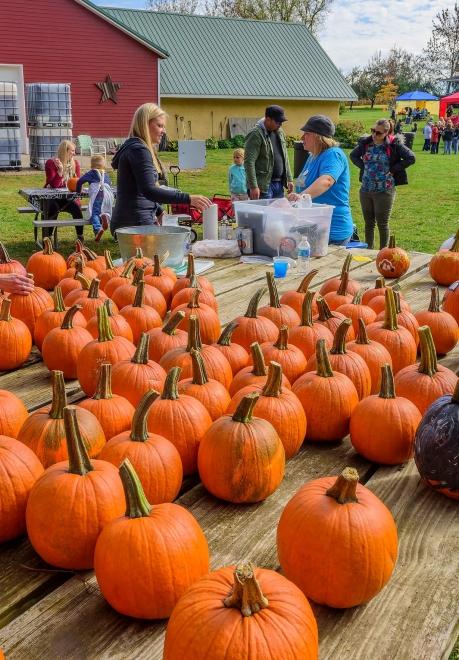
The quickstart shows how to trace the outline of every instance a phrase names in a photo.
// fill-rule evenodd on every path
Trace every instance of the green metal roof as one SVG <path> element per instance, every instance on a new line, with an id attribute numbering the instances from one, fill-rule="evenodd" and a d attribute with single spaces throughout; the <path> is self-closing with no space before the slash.
<path id="1" fill-rule="evenodd" d="M 355 100 L 357 96 L 319 44 L 306 27 L 301 24 L 201 16 L 104 7 L 104 13 L 135 33 L 169 53 L 169 58 L 161 62 L 160 90 L 161 96 L 175 97 L 298 99 L 303 100 Z"/>

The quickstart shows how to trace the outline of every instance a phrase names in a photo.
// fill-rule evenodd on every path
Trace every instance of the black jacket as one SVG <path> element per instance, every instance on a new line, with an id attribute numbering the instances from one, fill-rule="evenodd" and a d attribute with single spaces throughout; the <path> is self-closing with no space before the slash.
<path id="1" fill-rule="evenodd" d="M 395 185 L 404 185 L 408 183 L 406 168 L 415 163 L 415 155 L 409 148 L 405 146 L 403 136 L 396 135 L 392 142 L 386 138 L 384 143 L 388 151 L 390 167 L 390 172 L 393 176 Z M 350 161 L 360 169 L 359 181 L 362 181 L 364 166 L 363 158 L 368 147 L 372 142 L 372 136 L 363 136 L 359 141 L 357 146 L 350 154 Z"/>
<path id="2" fill-rule="evenodd" d="M 117 185 L 117 197 L 110 225 L 112 233 L 122 227 L 154 224 L 156 216 L 163 211 L 160 204 L 183 203 L 187 204 L 191 201 L 189 195 L 174 189 L 167 189 L 157 186 L 158 173 L 154 165 L 151 153 L 143 141 L 138 138 L 130 138 L 119 148 L 112 161 L 112 167 L 118 170 Z"/>

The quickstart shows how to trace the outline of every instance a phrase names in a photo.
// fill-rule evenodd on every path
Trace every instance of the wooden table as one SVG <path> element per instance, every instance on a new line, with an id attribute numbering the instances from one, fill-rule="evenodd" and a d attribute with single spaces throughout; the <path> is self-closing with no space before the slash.
<path id="1" fill-rule="evenodd" d="M 395 571 L 387 587 L 367 605 L 343 611 L 314 606 L 319 626 L 321 659 L 404 660 L 447 659 L 459 634 L 459 591 L 458 568 L 459 544 L 458 503 L 433 492 L 421 483 L 413 461 L 403 466 L 383 467 L 373 464 L 356 454 L 347 440 L 326 447 L 306 444 L 295 458 L 288 462 L 284 480 L 276 492 L 265 501 L 255 505 L 237 506 L 220 501 L 209 495 L 197 481 L 187 481 L 178 502 L 188 508 L 200 523 L 208 539 L 213 569 L 248 558 L 260 566 L 279 569 L 275 541 L 276 526 L 283 507 L 302 484 L 313 478 L 339 473 L 346 464 L 357 468 L 362 482 L 384 501 L 396 519 L 399 536 L 399 555 Z M 165 622 L 146 622 L 129 619 L 114 612 L 103 599 L 92 572 L 78 573 L 55 571 L 44 565 L 24 538 L 1 546 L 0 552 L 0 644 L 9 659 L 65 658 L 70 659 L 140 658 L 161 659 Z M 246 264 L 236 264 L 236 260 L 222 260 L 207 274 L 217 290 L 222 324 L 245 311 L 249 297 L 265 282 L 265 267 Z M 21 396 L 31 411 L 51 401 L 50 375 L 35 352 L 25 367 L 14 372 L 0 375 L 0 388 L 10 390 Z M 426 267 L 431 255 L 412 253 L 410 270 L 400 281 L 403 292 L 415 311 L 427 306 L 432 283 Z M 327 256 L 312 263 L 320 270 L 313 288 L 340 270 L 346 251 L 341 248 L 332 248 Z M 371 287 L 377 274 L 374 262 L 375 251 L 358 251 L 370 258 L 370 262 L 352 261 L 352 277 Z M 296 286 L 301 278 L 293 269 L 286 280 L 278 281 L 280 291 Z M 459 346 L 441 362 L 457 371 L 459 364 Z M 82 397 L 76 380 L 66 384 L 71 401 Z"/>

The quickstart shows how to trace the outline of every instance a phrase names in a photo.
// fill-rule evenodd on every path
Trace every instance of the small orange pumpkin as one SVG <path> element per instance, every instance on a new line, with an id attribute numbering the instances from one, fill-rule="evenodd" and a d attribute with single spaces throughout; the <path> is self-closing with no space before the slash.
<path id="1" fill-rule="evenodd" d="M 317 322 L 313 322 L 312 315 L 312 307 L 313 299 L 315 294 L 311 292 L 307 292 L 304 297 L 302 307 L 300 325 L 290 331 L 289 336 L 290 343 L 298 347 L 303 353 L 307 361 L 314 353 L 318 339 L 325 339 L 327 348 L 331 348 L 333 344 L 333 334 L 327 327 Z"/>
<path id="2" fill-rule="evenodd" d="M 64 276 L 64 274 L 67 270 L 66 262 L 62 255 L 53 251 L 52 243 L 49 237 L 43 239 L 43 250 L 36 252 L 29 257 L 26 266 L 27 272 L 31 273 L 34 277 L 34 281 L 36 285 L 46 290 L 52 290 Z"/>
<path id="3" fill-rule="evenodd" d="M 352 301 L 341 305 L 336 308 L 336 311 L 351 319 L 354 332 L 357 335 L 359 328 L 359 319 L 362 319 L 366 325 L 375 321 L 376 319 L 376 312 L 370 307 L 362 303 L 363 290 L 359 290 L 355 295 Z"/>
<path id="4" fill-rule="evenodd" d="M 172 293 L 172 298 L 183 288 L 190 287 L 190 283 L 193 276 L 195 276 L 195 272 L 194 255 L 190 252 L 187 258 L 187 269 L 186 273 L 184 277 L 179 277 L 175 282 L 174 287 Z M 215 294 L 214 288 L 210 281 L 205 276 L 201 276 L 197 278 L 200 289 L 205 289 L 209 291 L 213 294 Z"/>
<path id="5" fill-rule="evenodd" d="M 353 294 L 349 293 L 347 288 L 349 279 L 349 273 L 345 272 L 342 277 L 337 291 L 330 291 L 324 295 L 324 299 L 325 299 L 331 311 L 338 309 L 341 305 L 348 305 L 352 302 L 353 298 Z"/>
<path id="6" fill-rule="evenodd" d="M 447 312 L 453 316 L 459 325 L 459 279 L 449 286 L 449 288 L 445 292 L 443 299 L 443 310 Z"/>
<path id="7" fill-rule="evenodd" d="M 282 325 L 286 325 L 290 328 L 298 326 L 300 321 L 299 315 L 292 307 L 280 303 L 279 296 L 273 273 L 267 271 L 266 274 L 270 304 L 259 309 L 258 315 L 270 319 L 279 329 Z"/>
<path id="8" fill-rule="evenodd" d="M 188 342 L 188 333 L 178 327 L 185 315 L 183 311 L 173 313 L 168 321 L 164 324 L 162 328 L 154 328 L 148 332 L 150 339 L 149 358 L 159 363 L 160 359 L 169 351 L 186 346 Z"/>
<path id="9" fill-rule="evenodd" d="M 135 297 L 132 303 L 123 307 L 119 312 L 128 324 L 131 329 L 132 339 L 135 344 L 137 344 L 142 333 L 147 332 L 154 328 L 162 327 L 162 318 L 156 309 L 148 305 L 144 304 L 144 296 L 145 280 L 140 279 L 137 283 L 136 288 L 137 288 Z"/>
<path id="10" fill-rule="evenodd" d="M 380 388 L 381 368 L 384 364 L 392 365 L 392 358 L 386 347 L 376 341 L 369 341 L 366 330 L 366 326 L 363 320 L 359 318 L 359 329 L 356 340 L 347 343 L 347 349 L 360 355 L 365 362 L 370 372 L 371 380 L 371 389 L 370 394 L 377 394 Z"/>
<path id="11" fill-rule="evenodd" d="M 192 348 L 190 352 L 192 362 L 193 376 L 182 380 L 178 384 L 178 390 L 179 394 L 185 394 L 194 397 L 203 404 L 213 421 L 225 414 L 231 399 L 227 389 L 217 380 L 208 378 L 204 362 L 200 351 Z"/>
<path id="12" fill-rule="evenodd" d="M 445 354 L 452 350 L 456 345 L 459 339 L 459 327 L 457 321 L 446 311 L 440 310 L 440 304 L 438 287 L 431 288 L 431 298 L 428 310 L 416 312 L 415 316 L 419 325 L 427 325 L 430 327 L 436 352 L 439 354 Z"/>
<path id="13" fill-rule="evenodd" d="M 131 327 L 125 317 L 118 311 L 116 306 L 111 299 L 105 298 L 103 301 L 103 306 L 105 306 L 107 313 L 110 327 L 114 336 L 122 336 L 135 344 Z M 97 307 L 96 308 L 94 314 L 89 320 L 86 326 L 86 328 L 95 340 L 98 335 L 98 330 Z"/>
<path id="14" fill-rule="evenodd" d="M 36 321 L 41 313 L 47 310 L 53 309 L 54 305 L 53 300 L 49 293 L 44 289 L 35 285 L 34 288 L 28 295 L 24 295 L 11 293 L 9 296 L 11 303 L 10 311 L 12 316 L 21 320 L 27 325 L 33 338 Z"/>
<path id="15" fill-rule="evenodd" d="M 2 274 L 15 273 L 26 276 L 27 272 L 24 266 L 17 260 L 10 258 L 6 246 L 0 241 L 0 273 Z"/>
<path id="16" fill-rule="evenodd" d="M 340 285 L 342 280 L 345 273 L 349 273 L 351 262 L 352 264 L 352 255 L 348 253 L 344 261 L 341 272 L 340 276 L 331 278 L 326 281 L 322 285 L 319 290 L 320 295 L 323 297 L 330 291 L 337 291 Z M 347 292 L 353 295 L 360 289 L 360 283 L 355 280 L 348 280 L 347 287 Z"/>
<path id="17" fill-rule="evenodd" d="M 182 327 L 189 332 L 189 320 L 192 315 L 198 317 L 202 342 L 206 344 L 211 344 L 217 341 L 221 332 L 221 324 L 217 313 L 209 306 L 199 302 L 200 290 L 195 288 L 191 299 L 188 304 L 182 304 L 175 308 L 173 312 L 182 311 L 186 314 L 182 323 Z"/>
<path id="18" fill-rule="evenodd" d="M 437 284 L 448 286 L 457 280 L 459 280 L 459 230 L 458 228 L 453 244 L 449 250 L 441 250 L 434 255 L 431 260 L 429 266 L 430 275 Z"/>
<path id="19" fill-rule="evenodd" d="M 410 265 L 410 260 L 406 251 L 401 248 L 396 246 L 395 240 L 395 236 L 391 235 L 389 239 L 389 245 L 381 249 L 376 256 L 376 266 L 379 273 L 386 278 L 398 278 L 405 274 L 408 270 Z"/>
<path id="20" fill-rule="evenodd" d="M 76 192 L 76 189 L 78 181 L 78 177 L 70 177 L 67 181 L 67 186 L 68 190 L 72 192 Z"/>
<path id="21" fill-rule="evenodd" d="M 230 364 L 232 370 L 233 376 L 248 364 L 249 360 L 249 355 L 245 348 L 231 340 L 233 333 L 238 324 L 234 322 L 230 322 L 223 331 L 217 342 L 213 343 L 212 346 L 218 349 L 226 358 Z"/>
<path id="22" fill-rule="evenodd" d="M 22 365 L 28 358 L 32 347 L 32 338 L 29 329 L 24 322 L 11 316 L 10 311 L 11 302 L 9 298 L 5 298 L 1 301 L 0 316 L 0 370 L 6 370 L 15 369 Z"/>
<path id="23" fill-rule="evenodd" d="M 334 336 L 342 321 L 347 317 L 343 314 L 337 311 L 331 311 L 325 299 L 319 296 L 316 299 L 319 312 L 317 316 L 312 319 L 316 322 L 321 324 L 329 330 Z M 353 327 L 351 327 L 348 332 L 348 340 L 350 341 L 354 339 L 355 335 Z"/>
<path id="24" fill-rule="evenodd" d="M 278 337 L 275 343 L 268 342 L 261 344 L 261 347 L 266 363 L 273 361 L 280 363 L 283 372 L 292 384 L 305 372 L 307 361 L 301 349 L 294 345 L 288 342 L 289 336 L 289 330 L 287 325 L 281 325 L 279 331 Z"/>
<path id="25" fill-rule="evenodd" d="M 41 352 L 44 339 L 52 329 L 60 327 L 68 310 L 64 304 L 61 287 L 57 285 L 54 290 L 53 294 L 54 306 L 53 310 L 45 310 L 38 318 L 35 325 L 34 336 L 34 340 L 37 347 Z M 86 327 L 86 320 L 79 310 L 73 315 L 73 323 L 75 326 Z"/>
<path id="26" fill-rule="evenodd" d="M 22 400 L 13 393 L 9 391 L 0 389 L 0 435 L 4 435 L 16 439 L 21 428 L 28 416 L 28 412 Z"/>
<path id="27" fill-rule="evenodd" d="M 302 308 L 304 299 L 309 290 L 309 286 L 312 280 L 317 274 L 319 272 L 316 268 L 307 273 L 296 290 L 290 290 L 282 294 L 280 301 L 281 304 L 287 305 L 296 311 L 300 318 L 302 314 Z M 312 309 L 314 314 L 318 312 L 314 301 L 315 294 L 314 292 L 312 299 Z"/>
<path id="28" fill-rule="evenodd" d="M 44 363 L 50 371 L 57 370 L 62 370 L 64 377 L 68 379 L 77 377 L 77 365 L 80 354 L 84 347 L 93 339 L 90 333 L 83 326 L 73 325 L 73 319 L 81 307 L 77 305 L 73 305 L 66 313 L 60 327 L 55 328 L 48 332 L 43 341 L 41 350 Z"/>
<path id="29" fill-rule="evenodd" d="M 233 333 L 232 340 L 249 351 L 252 343 L 257 342 L 260 344 L 266 341 L 275 341 L 278 334 L 278 330 L 275 324 L 269 319 L 263 316 L 258 316 L 258 306 L 260 301 L 266 290 L 265 288 L 260 288 L 255 293 L 250 300 L 245 315 L 237 317 L 234 321 L 237 325 Z"/>
<path id="30" fill-rule="evenodd" d="M 250 346 L 251 352 L 250 364 L 242 369 L 236 374 L 229 387 L 229 392 L 232 398 L 241 389 L 250 385 L 258 385 L 263 386 L 267 383 L 268 374 L 263 353 L 259 344 L 255 342 Z M 291 389 L 291 385 L 284 373 L 282 376 L 282 386 Z"/>

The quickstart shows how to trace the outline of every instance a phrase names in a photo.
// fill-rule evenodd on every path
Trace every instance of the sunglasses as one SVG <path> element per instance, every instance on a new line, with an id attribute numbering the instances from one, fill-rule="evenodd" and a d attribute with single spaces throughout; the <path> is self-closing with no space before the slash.
<path id="1" fill-rule="evenodd" d="M 385 131 L 379 131 L 373 128 L 371 130 L 372 134 L 379 135 L 384 135 L 385 133 Z"/>

